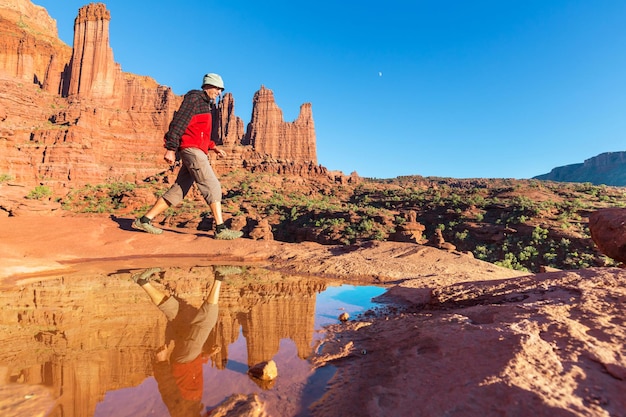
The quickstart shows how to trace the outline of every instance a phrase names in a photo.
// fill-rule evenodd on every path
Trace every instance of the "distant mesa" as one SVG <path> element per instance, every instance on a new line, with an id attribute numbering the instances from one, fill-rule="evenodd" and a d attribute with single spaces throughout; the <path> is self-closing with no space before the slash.
<path id="1" fill-rule="evenodd" d="M 588 159 L 581 163 L 573 164 L 559 167 L 552 169 L 550 173 L 532 177 L 535 179 L 562 182 L 590 183 L 594 185 L 621 186 L 626 186 L 626 152 L 607 152 Z"/>
<path id="2" fill-rule="evenodd" d="M 56 23 L 43 8 L 27 0 L 4 0 L 0 5 L 0 140 L 0 173 L 8 174 L 21 183 L 43 183 L 60 188 L 107 181 L 138 181 L 162 171 L 163 136 L 182 99 L 165 86 L 148 77 L 123 72 L 119 64 L 115 63 L 109 41 L 109 22 L 113 18 L 103 3 L 92 3 L 80 8 L 74 24 L 74 44 L 71 48 L 58 38 Z M 316 140 L 311 103 L 302 104 L 297 118 L 292 122 L 285 122 L 271 90 L 262 86 L 254 95 L 250 124 L 246 126 L 236 114 L 234 97 L 229 92 L 222 98 L 219 128 L 228 157 L 212 161 L 218 174 L 235 168 L 307 177 L 322 176 L 336 180 L 338 176 L 317 163 Z M 353 177 L 345 177 L 344 181 L 355 181 Z"/>

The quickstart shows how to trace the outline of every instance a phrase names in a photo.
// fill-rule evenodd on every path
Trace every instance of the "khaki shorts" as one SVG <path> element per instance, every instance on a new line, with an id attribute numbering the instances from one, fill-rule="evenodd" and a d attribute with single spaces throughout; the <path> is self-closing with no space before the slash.
<path id="1" fill-rule="evenodd" d="M 172 206 L 176 206 L 182 201 L 189 191 L 192 185 L 196 183 L 198 189 L 207 203 L 208 204 L 221 201 L 222 197 L 222 192 L 221 185 L 212 168 L 208 157 L 202 150 L 195 148 L 185 148 L 180 151 L 182 165 L 174 184 L 162 197 Z"/>

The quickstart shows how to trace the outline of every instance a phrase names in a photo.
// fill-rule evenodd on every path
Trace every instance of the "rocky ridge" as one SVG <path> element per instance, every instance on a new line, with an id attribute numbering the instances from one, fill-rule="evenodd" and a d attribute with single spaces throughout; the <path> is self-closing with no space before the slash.
<path id="1" fill-rule="evenodd" d="M 547 180 L 565 182 L 587 182 L 597 185 L 602 184 L 612 186 L 626 186 L 626 152 L 606 152 L 586 160 L 582 163 L 568 165 L 554 168 L 549 173 L 533 177 L 542 180 Z"/>

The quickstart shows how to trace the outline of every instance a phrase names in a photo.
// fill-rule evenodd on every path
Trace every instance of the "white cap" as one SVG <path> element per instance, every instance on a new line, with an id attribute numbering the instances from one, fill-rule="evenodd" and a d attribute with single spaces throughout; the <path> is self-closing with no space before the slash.
<path id="1" fill-rule="evenodd" d="M 222 79 L 221 76 L 215 73 L 208 73 L 204 75 L 203 80 L 202 86 L 207 85 L 209 85 L 224 89 L 224 84 Z"/>

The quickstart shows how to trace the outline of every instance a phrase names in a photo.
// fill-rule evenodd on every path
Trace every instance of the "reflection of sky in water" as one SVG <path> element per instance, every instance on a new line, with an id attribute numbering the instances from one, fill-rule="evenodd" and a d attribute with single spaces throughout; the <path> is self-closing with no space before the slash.
<path id="1" fill-rule="evenodd" d="M 385 292 L 385 288 L 372 286 L 364 286 L 343 285 L 336 287 L 330 287 L 321 293 L 317 295 L 315 325 L 316 329 L 338 322 L 338 316 L 344 312 L 347 312 L 351 318 L 371 308 L 376 304 L 372 302 L 372 298 L 379 296 Z"/>

